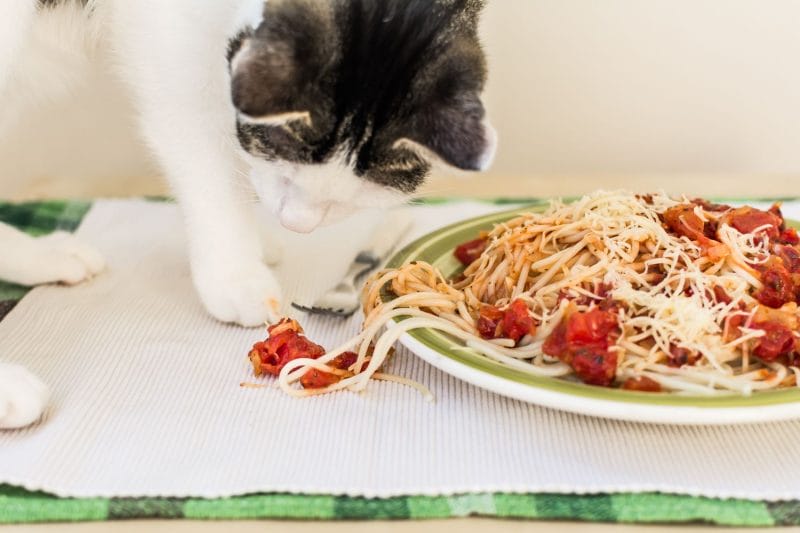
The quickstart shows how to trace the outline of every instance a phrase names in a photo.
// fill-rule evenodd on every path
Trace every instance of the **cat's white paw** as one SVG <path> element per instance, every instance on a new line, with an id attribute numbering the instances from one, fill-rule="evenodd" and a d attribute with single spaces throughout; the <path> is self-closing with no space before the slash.
<path id="1" fill-rule="evenodd" d="M 216 268 L 198 265 L 193 268 L 196 286 L 201 299 L 209 313 L 222 322 L 238 324 L 247 327 L 254 327 L 262 325 L 266 322 L 273 323 L 280 319 L 281 289 L 271 270 L 260 263 L 232 268 Z"/>
<path id="2" fill-rule="evenodd" d="M 99 252 L 90 246 L 82 242 L 71 234 L 64 232 L 56 232 L 34 239 L 31 244 L 32 250 L 29 260 L 29 265 L 23 274 L 24 278 L 22 282 L 26 285 L 36 285 L 48 283 L 63 283 L 71 285 L 82 282 L 101 272 L 105 267 L 105 260 Z"/>
<path id="3" fill-rule="evenodd" d="M 35 376 L 22 366 L 11 364 L 0 364 L 0 429 L 20 428 L 28 425 L 39 419 L 47 404 L 49 397 L 49 392 L 46 386 Z"/>

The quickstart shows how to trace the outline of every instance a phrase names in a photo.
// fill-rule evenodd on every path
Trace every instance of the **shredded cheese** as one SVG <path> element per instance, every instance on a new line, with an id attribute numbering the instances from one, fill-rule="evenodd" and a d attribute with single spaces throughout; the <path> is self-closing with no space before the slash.
<path id="1" fill-rule="evenodd" d="M 610 298 L 616 304 L 620 336 L 613 348 L 618 354 L 617 378 L 646 377 L 668 390 L 685 393 L 710 394 L 733 391 L 742 394 L 797 383 L 800 368 L 761 362 L 751 356 L 754 345 L 766 332 L 751 325 L 759 304 L 751 294 L 762 287 L 758 268 L 770 258 L 769 242 L 755 234 L 743 234 L 722 220 L 723 212 L 693 204 L 686 198 L 672 198 L 663 193 L 641 196 L 625 191 L 598 191 L 571 203 L 554 200 L 543 213 L 527 213 L 501 224 L 488 233 L 486 250 L 464 270 L 463 280 L 451 282 L 429 263 L 416 262 L 378 273 L 367 282 L 362 298 L 366 318 L 362 334 L 318 361 L 296 359 L 285 367 L 280 382 L 289 393 L 300 394 L 293 385 L 307 368 L 326 369 L 335 356 L 355 346 L 360 356 L 351 369 L 353 375 L 321 391 L 301 391 L 305 395 L 342 389 L 361 390 L 381 366 L 390 347 L 405 331 L 417 328 L 431 328 L 448 333 L 473 350 L 513 368 L 536 375 L 567 376 L 572 372 L 568 365 L 542 353 L 542 344 L 564 318 L 570 299 L 583 312 Z M 483 304 L 504 308 L 517 299 L 524 301 L 537 326 L 535 335 L 526 335 L 518 344 L 508 339 L 487 340 L 480 337 L 475 326 Z M 669 209 L 692 204 L 686 212 L 702 224 L 713 224 L 718 242 L 700 234 L 697 240 L 670 230 L 664 220 Z M 670 361 L 673 350 L 685 350 L 697 357 L 693 364 L 676 367 Z M 384 304 L 380 290 L 388 285 L 398 298 Z M 369 343 L 376 345 L 366 371 L 356 372 L 365 361 Z M 383 325 L 399 316 L 410 317 L 382 334 Z M 731 320 L 739 315 L 744 321 L 741 328 L 731 328 Z M 798 316 L 797 305 L 783 312 Z"/>

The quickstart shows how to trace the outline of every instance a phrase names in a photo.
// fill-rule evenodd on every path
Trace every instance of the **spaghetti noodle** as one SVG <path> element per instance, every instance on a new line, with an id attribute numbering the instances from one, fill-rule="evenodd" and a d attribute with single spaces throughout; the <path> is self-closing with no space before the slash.
<path id="1" fill-rule="evenodd" d="M 366 283 L 362 296 L 365 319 L 361 333 L 338 348 L 321 356 L 288 359 L 279 371 L 279 384 L 289 395 L 304 396 L 342 390 L 363 391 L 370 378 L 389 379 L 420 387 L 409 380 L 379 373 L 393 345 L 405 332 L 426 327 L 448 334 L 462 343 L 456 349 L 471 350 L 522 373 L 575 380 L 595 385 L 643 391 L 667 391 L 688 394 L 748 393 L 798 385 L 800 366 L 797 305 L 800 294 L 800 242 L 795 231 L 786 227 L 778 205 L 765 212 L 751 207 L 736 208 L 661 194 L 637 195 L 622 191 L 598 191 L 569 204 L 557 200 L 541 213 L 525 213 L 458 247 L 454 254 L 467 265 L 457 279 L 447 279 L 429 263 L 413 262 L 377 273 Z M 311 372 L 334 377 L 321 382 L 323 386 L 301 388 L 296 384 Z M 385 302 L 381 293 L 385 288 L 396 297 Z"/>

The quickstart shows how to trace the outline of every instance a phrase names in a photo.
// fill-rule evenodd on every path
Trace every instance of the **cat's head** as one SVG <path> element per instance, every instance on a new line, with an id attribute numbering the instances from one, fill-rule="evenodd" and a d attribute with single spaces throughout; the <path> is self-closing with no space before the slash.
<path id="1" fill-rule="evenodd" d="M 492 162 L 497 136 L 488 124 L 480 97 L 486 78 L 486 65 L 475 28 L 483 0 L 269 0 L 265 5 L 262 21 L 232 42 L 229 58 L 239 143 L 252 167 L 251 178 L 262 201 L 271 202 L 284 226 L 304 233 L 365 207 L 382 207 L 402 202 L 422 184 L 432 165 L 438 162 L 464 170 L 483 170 Z"/>

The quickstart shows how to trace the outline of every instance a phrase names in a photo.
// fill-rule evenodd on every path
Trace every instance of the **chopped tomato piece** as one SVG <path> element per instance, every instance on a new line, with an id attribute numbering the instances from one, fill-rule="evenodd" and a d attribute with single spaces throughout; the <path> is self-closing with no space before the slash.
<path id="1" fill-rule="evenodd" d="M 567 353 L 569 348 L 566 337 L 568 319 L 562 319 L 555 328 L 545 340 L 542 347 L 543 352 L 548 355 L 561 358 L 563 354 Z"/>
<path id="2" fill-rule="evenodd" d="M 474 262 L 486 249 L 488 245 L 488 239 L 482 237 L 462 244 L 456 247 L 454 251 L 455 256 L 463 265 L 467 266 Z"/>
<path id="3" fill-rule="evenodd" d="M 595 308 L 587 312 L 577 312 L 571 315 L 568 321 L 567 328 L 566 339 L 569 344 L 602 344 L 609 345 L 608 340 L 609 336 L 617 327 L 617 318 L 614 314 Z"/>
<path id="4" fill-rule="evenodd" d="M 622 388 L 626 390 L 645 392 L 661 392 L 662 388 L 660 384 L 651 378 L 644 376 L 640 376 L 638 377 L 629 378 L 623 383 Z"/>
<path id="5" fill-rule="evenodd" d="M 503 311 L 491 305 L 483 305 L 480 310 L 480 313 L 477 322 L 477 329 L 482 338 L 493 339 L 498 337 L 500 332 L 499 330 L 503 317 Z"/>
<path id="6" fill-rule="evenodd" d="M 789 272 L 796 273 L 800 273 L 800 252 L 796 247 L 788 245 L 776 244 L 773 249 L 774 253 L 782 260 L 784 266 Z"/>
<path id="7" fill-rule="evenodd" d="M 556 357 L 571 366 L 581 380 L 589 384 L 604 386 L 610 386 L 615 377 L 617 364 L 617 353 L 608 349 L 617 339 L 619 332 L 616 314 L 595 308 L 587 312 L 573 312 L 564 319 L 547 338 L 543 345 L 544 353 Z"/>
<path id="8" fill-rule="evenodd" d="M 693 240 L 700 240 L 705 237 L 704 232 L 704 221 L 694 212 L 695 204 L 682 204 L 667 209 L 663 214 L 664 220 L 669 228 L 678 235 L 685 236 Z"/>
<path id="9" fill-rule="evenodd" d="M 705 237 L 709 239 L 713 242 L 717 242 L 715 239 L 717 238 L 717 234 L 719 223 L 714 220 L 710 220 L 705 223 L 703 232 Z"/>
<path id="10" fill-rule="evenodd" d="M 725 290 L 719 285 L 715 285 L 713 290 L 715 299 L 718 303 L 729 304 L 733 301 L 732 300 Z"/>
<path id="11" fill-rule="evenodd" d="M 777 240 L 785 244 L 795 245 L 800 244 L 800 237 L 796 229 L 792 227 L 787 227 L 782 231 Z"/>
<path id="12" fill-rule="evenodd" d="M 707 227 L 707 225 L 694 211 L 697 206 L 693 203 L 677 205 L 666 210 L 662 216 L 668 228 L 678 235 L 684 236 L 697 242 L 701 247 L 705 255 L 710 259 L 715 262 L 725 257 L 730 253 L 727 246 L 711 238 L 716 232 L 715 225 Z"/>
<path id="13" fill-rule="evenodd" d="M 737 314 L 732 314 L 727 316 L 725 320 L 726 320 L 727 336 L 724 340 L 730 340 L 739 336 L 740 331 L 740 327 L 746 322 L 747 318 L 744 314 L 739 313 Z"/>
<path id="14" fill-rule="evenodd" d="M 315 368 L 311 368 L 301 377 L 300 382 L 303 388 L 308 389 L 318 389 L 327 387 L 341 381 L 342 377 L 338 375 L 320 370 Z"/>
<path id="15" fill-rule="evenodd" d="M 503 337 L 511 339 L 516 343 L 526 335 L 535 333 L 536 327 L 529 313 L 528 307 L 523 300 L 518 299 L 513 301 L 505 311 L 502 321 L 502 331 Z"/>
<path id="16" fill-rule="evenodd" d="M 300 382 L 303 387 L 307 389 L 315 389 L 324 388 L 339 382 L 344 376 L 316 369 L 310 369 L 301 377 Z M 329 366 L 342 370 L 347 370 L 356 363 L 359 355 L 354 352 L 346 352 L 338 356 L 328 363 Z M 364 366 L 369 363 L 367 359 Z"/>
<path id="17" fill-rule="evenodd" d="M 726 214 L 723 220 L 741 233 L 746 234 L 750 234 L 758 230 L 770 238 L 774 238 L 778 237 L 783 221 L 781 217 L 773 212 L 764 211 L 748 206 L 735 209 Z"/>
<path id="18" fill-rule="evenodd" d="M 764 269 L 761 273 L 761 279 L 763 287 L 753 295 L 759 302 L 769 307 L 778 308 L 786 303 L 795 301 L 795 289 L 793 280 L 791 274 L 784 265 L 782 261 L 773 257 L 765 264 Z"/>
<path id="19" fill-rule="evenodd" d="M 285 364 L 292 360 L 300 358 L 307 358 L 316 359 L 325 353 L 324 348 L 312 342 L 303 335 L 303 330 L 295 320 L 289 319 L 283 319 L 278 323 L 268 328 L 268 338 L 264 341 L 256 342 L 248 355 L 253 365 L 254 371 L 257 376 L 264 374 L 278 375 Z"/>
<path id="20" fill-rule="evenodd" d="M 330 365 L 333 367 L 344 370 L 348 369 L 355 364 L 358 358 L 358 354 L 354 352 L 344 352 L 333 360 Z M 369 359 L 368 358 L 365 360 L 365 364 L 368 364 Z"/>
<path id="21" fill-rule="evenodd" d="M 605 350 L 593 345 L 588 345 L 574 349 L 569 363 L 572 367 L 577 375 L 583 382 L 588 384 L 609 387 L 612 383 L 616 374 L 617 362 L 617 353 Z"/>
<path id="22" fill-rule="evenodd" d="M 699 359 L 699 354 L 698 354 L 692 350 L 672 344 L 671 343 L 669 352 L 667 355 L 668 361 L 668 365 L 672 367 L 680 367 L 686 365 L 693 366 Z"/>
<path id="23" fill-rule="evenodd" d="M 766 334 L 758 339 L 754 349 L 754 355 L 767 362 L 771 362 L 777 360 L 780 356 L 788 355 L 794 351 L 795 345 L 795 339 L 792 330 L 785 325 L 775 322 L 755 323 L 754 328 L 765 330 Z"/>
<path id="24" fill-rule="evenodd" d="M 769 208 L 768 212 L 776 216 L 780 220 L 780 224 L 779 229 L 782 230 L 786 228 L 785 220 L 782 212 L 780 203 L 775 203 Z"/>
<path id="25" fill-rule="evenodd" d="M 535 333 L 536 326 L 529 313 L 528 308 L 523 300 L 517 299 L 512 302 L 504 311 L 490 305 L 485 305 L 481 307 L 477 323 L 477 328 L 480 335 L 485 339 L 506 338 L 512 339 L 516 343 L 526 335 Z"/>

